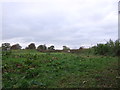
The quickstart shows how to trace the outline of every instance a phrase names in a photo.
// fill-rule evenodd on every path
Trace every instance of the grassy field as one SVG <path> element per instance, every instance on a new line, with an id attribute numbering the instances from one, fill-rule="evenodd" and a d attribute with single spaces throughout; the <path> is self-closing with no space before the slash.
<path id="1" fill-rule="evenodd" d="M 115 88 L 118 86 L 117 84 L 118 68 L 118 58 L 116 57 L 107 56 L 103 56 L 86 53 L 81 53 L 77 54 L 73 53 L 44 53 L 38 52 L 34 50 L 14 50 L 9 56 L 3 55 L 2 60 L 2 67 L 3 73 L 2 71 L 3 84 L 3 88 L 105 88 L 103 87 L 111 88 Z"/>

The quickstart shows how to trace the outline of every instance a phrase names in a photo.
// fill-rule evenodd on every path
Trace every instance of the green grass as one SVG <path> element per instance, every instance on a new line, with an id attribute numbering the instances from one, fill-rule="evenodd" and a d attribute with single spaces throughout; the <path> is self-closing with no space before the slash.
<path id="1" fill-rule="evenodd" d="M 3 72 L 3 88 L 95 88 L 99 87 L 101 88 L 106 87 L 113 88 L 117 87 L 117 81 L 116 77 L 118 76 L 117 71 L 118 70 L 117 57 L 103 56 L 96 56 L 92 54 L 84 53 L 80 54 L 62 53 L 41 53 L 34 50 L 16 50 L 12 51 L 12 54 L 7 57 L 5 56 L 3 56 L 2 64 Z"/>

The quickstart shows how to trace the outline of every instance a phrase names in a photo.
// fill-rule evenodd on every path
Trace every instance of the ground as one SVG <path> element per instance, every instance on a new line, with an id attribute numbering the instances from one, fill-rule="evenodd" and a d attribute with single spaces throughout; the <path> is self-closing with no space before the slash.
<path id="1" fill-rule="evenodd" d="M 107 56 L 103 56 L 86 53 L 44 53 L 38 52 L 35 50 L 15 50 L 9 55 L 4 55 L 2 58 L 2 72 L 3 88 L 117 88 L 118 86 L 118 78 L 117 80 L 118 74 L 118 57 Z"/>

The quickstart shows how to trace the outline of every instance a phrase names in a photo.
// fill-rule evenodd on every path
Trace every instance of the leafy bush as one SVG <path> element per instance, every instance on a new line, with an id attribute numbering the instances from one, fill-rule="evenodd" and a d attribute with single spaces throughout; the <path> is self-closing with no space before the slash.
<path id="1" fill-rule="evenodd" d="M 98 45 L 93 47 L 94 49 L 95 54 L 104 55 L 110 55 L 117 56 L 115 55 L 119 56 L 120 54 L 120 44 L 119 40 L 116 40 L 114 43 L 110 38 L 109 42 L 108 42 L 105 44 L 96 44 Z"/>

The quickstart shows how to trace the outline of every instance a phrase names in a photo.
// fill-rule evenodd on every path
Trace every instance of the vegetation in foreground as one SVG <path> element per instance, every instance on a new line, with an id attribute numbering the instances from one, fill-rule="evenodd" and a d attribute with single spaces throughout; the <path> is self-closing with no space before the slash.
<path id="1" fill-rule="evenodd" d="M 88 49 L 81 48 L 80 46 L 80 49 L 72 50 L 68 47 L 67 46 L 63 46 L 63 50 L 55 50 L 53 45 L 47 48 L 45 45 L 40 45 L 36 48 L 35 44 L 33 43 L 32 43 L 25 48 L 27 49 L 22 50 L 20 45 L 16 44 L 12 46 L 11 47 L 9 43 L 6 43 L 2 44 L 2 74 L 3 88 L 117 88 L 119 83 L 119 74 L 118 57 L 116 56 L 120 56 L 120 43 L 117 39 L 114 43 L 111 39 L 110 41 L 105 44 L 96 44 L 98 45 Z"/>
<path id="2" fill-rule="evenodd" d="M 84 48 L 82 52 L 81 50 L 81 53 L 73 54 L 75 53 L 44 53 L 38 52 L 35 50 L 13 50 L 3 55 L 2 59 L 3 83 L 3 88 L 91 88 L 103 88 L 105 87 L 110 88 L 114 88 L 118 87 L 117 83 L 118 71 L 118 60 L 116 56 L 115 57 L 111 56 L 106 56 L 90 54 L 89 51 L 84 51 Z"/>

